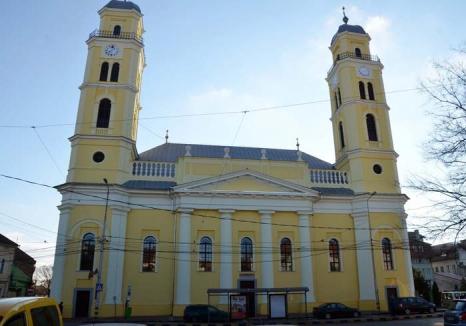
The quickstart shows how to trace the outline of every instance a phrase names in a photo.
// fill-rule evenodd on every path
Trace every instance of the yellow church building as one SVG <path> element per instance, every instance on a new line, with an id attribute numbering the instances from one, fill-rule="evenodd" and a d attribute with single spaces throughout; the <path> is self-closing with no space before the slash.
<path id="1" fill-rule="evenodd" d="M 70 137 L 71 155 L 66 183 L 56 187 L 62 195 L 51 295 L 64 304 L 64 317 L 122 316 L 128 306 L 136 316 L 180 316 L 188 304 L 209 303 L 227 311 L 242 305 L 248 316 L 272 314 L 284 307 L 288 313 L 304 313 L 324 302 L 339 302 L 364 310 L 387 310 L 388 297 L 414 295 L 404 204 L 408 196 L 401 194 L 389 117 L 389 110 L 384 93 L 381 61 L 369 51 L 370 37 L 361 26 L 348 24 L 347 16 L 329 44 L 334 63 L 326 76 L 331 102 L 331 115 L 336 161 L 331 164 L 299 150 L 166 143 L 139 154 L 136 147 L 142 73 L 145 65 L 142 12 L 137 5 L 129 1 L 112 0 L 99 11 L 101 25 L 87 38 L 88 54 L 81 91 L 74 136 Z"/>

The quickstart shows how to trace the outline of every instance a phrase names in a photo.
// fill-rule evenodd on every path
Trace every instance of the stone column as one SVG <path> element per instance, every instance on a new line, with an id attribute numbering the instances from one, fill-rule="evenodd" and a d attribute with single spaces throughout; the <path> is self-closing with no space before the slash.
<path id="1" fill-rule="evenodd" d="M 220 259 L 220 288 L 233 288 L 232 263 L 232 224 L 231 217 L 234 210 L 220 210 L 221 217 L 220 224 L 220 252 L 221 250 Z M 228 297 L 224 296 L 220 296 L 220 304 L 228 304 Z"/>
<path id="2" fill-rule="evenodd" d="M 130 210 L 129 208 L 122 206 L 111 206 L 111 225 L 109 237 L 106 235 L 110 248 L 108 256 L 108 266 L 106 275 L 106 279 L 103 280 L 105 295 L 105 304 L 121 304 L 123 288 L 124 261 L 125 251 L 125 241 L 126 233 L 127 215 Z"/>
<path id="3" fill-rule="evenodd" d="M 63 301 L 62 294 L 63 282 L 64 276 L 65 258 L 65 248 L 67 239 L 68 227 L 71 211 L 71 207 L 67 205 L 62 205 L 57 208 L 61 211 L 60 212 L 58 230 L 56 244 L 55 255 L 53 269 L 53 273 L 51 285 L 51 295 L 58 303 Z"/>
<path id="4" fill-rule="evenodd" d="M 178 250 L 177 258 L 176 285 L 175 300 L 175 304 L 180 305 L 185 305 L 190 304 L 191 298 L 191 221 L 191 214 L 192 210 L 186 209 L 179 210 L 179 233 L 177 241 L 177 252 Z"/>
<path id="5" fill-rule="evenodd" d="M 273 249 L 272 249 L 274 245 L 272 237 L 272 217 L 273 211 L 260 211 L 261 217 L 261 248 L 260 250 L 262 253 L 260 260 L 262 261 L 261 266 L 261 280 L 260 287 L 265 288 L 270 288 L 274 287 L 274 269 L 275 271 L 273 260 Z M 265 296 L 260 296 L 262 303 L 266 303 Z"/>
<path id="6" fill-rule="evenodd" d="M 402 229 L 401 231 L 402 235 L 402 239 L 403 245 L 402 243 L 403 252 L 405 263 L 405 267 L 407 275 L 408 286 L 409 292 L 408 296 L 414 296 L 415 294 L 413 275 L 412 271 L 412 267 L 411 256 L 409 246 L 409 241 L 407 228 L 406 217 L 407 219 L 407 214 L 402 214 L 400 218 L 401 218 L 401 225 Z"/>
<path id="7" fill-rule="evenodd" d="M 297 212 L 299 216 L 299 230 L 300 246 L 301 250 L 300 254 L 301 276 L 301 287 L 308 287 L 309 290 L 307 300 L 308 303 L 311 303 L 315 301 L 315 297 L 313 279 L 312 254 L 312 241 L 310 223 L 311 216 L 311 212 Z"/>
<path id="8" fill-rule="evenodd" d="M 371 250 L 367 250 L 367 247 L 371 245 L 371 237 L 369 227 L 369 217 L 367 212 L 357 214 L 353 214 L 355 233 L 357 264 L 360 301 L 375 301 L 376 299 L 374 283 L 373 258 Z"/>

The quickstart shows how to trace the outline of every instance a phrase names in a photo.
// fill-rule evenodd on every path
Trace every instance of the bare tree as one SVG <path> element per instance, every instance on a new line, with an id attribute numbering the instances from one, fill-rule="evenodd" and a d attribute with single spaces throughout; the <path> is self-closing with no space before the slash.
<path id="1" fill-rule="evenodd" d="M 429 110 L 429 114 L 434 118 L 433 130 L 425 146 L 428 159 L 441 163 L 444 168 L 444 174 L 438 177 L 418 177 L 410 183 L 413 188 L 432 195 L 434 202 L 433 208 L 436 208 L 437 216 L 426 225 L 431 236 L 437 236 L 443 234 L 455 234 L 456 238 L 461 235 L 466 226 L 466 66 L 466 45 L 455 51 L 455 55 L 452 59 L 434 64 L 436 76 L 421 84 L 423 91 L 433 103 L 433 109 Z"/>
<path id="2" fill-rule="evenodd" d="M 34 276 L 33 275 L 34 283 L 37 285 L 42 286 L 46 289 L 46 294 L 49 295 L 50 293 L 50 289 L 52 277 L 52 265 L 42 265 L 35 269 Z"/>

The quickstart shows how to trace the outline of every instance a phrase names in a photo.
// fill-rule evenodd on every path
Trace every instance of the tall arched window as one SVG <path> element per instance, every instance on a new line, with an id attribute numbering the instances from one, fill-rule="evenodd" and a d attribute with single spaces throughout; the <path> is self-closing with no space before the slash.
<path id="1" fill-rule="evenodd" d="M 108 62 L 103 62 L 101 66 L 100 77 L 99 76 L 99 81 L 107 81 L 108 76 L 109 66 Z"/>
<path id="2" fill-rule="evenodd" d="M 344 134 L 343 125 L 341 121 L 340 120 L 339 127 L 339 132 L 340 142 L 341 148 L 344 148 L 345 147 L 345 143 Z"/>
<path id="3" fill-rule="evenodd" d="M 212 240 L 208 237 L 202 237 L 200 241 L 199 248 L 199 270 L 208 272 L 212 271 Z"/>
<path id="4" fill-rule="evenodd" d="M 338 94 L 339 104 L 341 107 L 342 102 L 342 98 L 340 88 L 338 88 Z"/>
<path id="5" fill-rule="evenodd" d="M 328 244 L 329 248 L 329 253 L 330 271 L 334 272 L 338 272 L 341 271 L 341 268 L 340 253 L 338 240 L 334 239 L 331 239 Z"/>
<path id="6" fill-rule="evenodd" d="M 113 35 L 115 36 L 119 36 L 121 32 L 121 26 L 119 25 L 115 25 L 113 31 Z"/>
<path id="7" fill-rule="evenodd" d="M 156 256 L 156 240 L 154 236 L 148 236 L 144 239 L 143 244 L 143 254 L 142 271 L 145 272 L 154 272 L 155 270 Z"/>
<path id="8" fill-rule="evenodd" d="M 361 52 L 360 48 L 355 48 L 355 56 L 357 57 L 361 57 L 362 55 L 361 56 Z"/>
<path id="9" fill-rule="evenodd" d="M 360 98 L 362 99 L 366 99 L 365 87 L 363 82 L 361 81 L 358 82 L 359 86 Z"/>
<path id="10" fill-rule="evenodd" d="M 288 238 L 283 238 L 280 243 L 280 252 L 281 270 L 284 271 L 291 271 L 293 270 L 292 251 L 292 247 L 291 240 Z"/>
<path id="11" fill-rule="evenodd" d="M 368 92 L 369 100 L 375 100 L 374 91 L 373 86 L 371 82 L 368 82 L 367 87 L 368 85 Z"/>
<path id="12" fill-rule="evenodd" d="M 339 107 L 338 98 L 337 99 L 337 94 L 335 91 L 334 96 L 335 102 L 335 106 L 338 110 Z"/>
<path id="13" fill-rule="evenodd" d="M 111 106 L 111 102 L 109 99 L 105 98 L 100 101 L 98 111 L 97 122 L 96 127 L 99 128 L 108 128 L 109 126 L 110 116 Z"/>
<path id="14" fill-rule="evenodd" d="M 81 270 L 89 270 L 89 271 L 93 270 L 94 257 L 95 247 L 95 238 L 94 234 L 90 233 L 86 233 L 83 237 L 82 239 L 81 246 L 80 269 Z"/>
<path id="15" fill-rule="evenodd" d="M 113 63 L 111 72 L 110 81 L 113 82 L 118 82 L 119 72 L 119 63 Z"/>
<path id="16" fill-rule="evenodd" d="M 366 123 L 369 141 L 378 141 L 378 139 L 376 125 L 375 119 L 373 115 L 371 114 L 367 114 L 366 117 Z"/>
<path id="17" fill-rule="evenodd" d="M 392 270 L 394 269 L 392 251 L 391 241 L 387 238 L 383 238 L 382 241 L 382 245 L 383 261 L 385 270 Z"/>
<path id="18" fill-rule="evenodd" d="M 251 239 L 247 237 L 246 237 L 241 240 L 241 271 L 244 272 L 248 272 L 253 270 L 253 244 Z"/>

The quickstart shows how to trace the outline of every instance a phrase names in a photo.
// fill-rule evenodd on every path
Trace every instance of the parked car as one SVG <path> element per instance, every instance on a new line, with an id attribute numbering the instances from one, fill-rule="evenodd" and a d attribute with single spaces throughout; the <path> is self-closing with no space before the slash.
<path id="1" fill-rule="evenodd" d="M 432 303 L 421 297 L 400 297 L 392 300 L 394 300 L 391 304 L 391 308 L 394 313 L 408 314 L 415 313 L 432 313 L 436 311 L 436 304 Z"/>
<path id="2" fill-rule="evenodd" d="M 444 313 L 444 326 L 451 326 L 466 325 L 466 299 L 459 299 L 461 300 L 456 300 L 452 301 L 450 308 L 446 311 Z"/>
<path id="3" fill-rule="evenodd" d="M 63 326 L 62 317 L 58 306 L 54 299 L 43 297 L 17 297 L 13 298 L 8 298 L 0 299 L 0 326 L 22 326 L 31 325 L 44 326 Z"/>
<path id="4" fill-rule="evenodd" d="M 213 306 L 204 304 L 198 304 L 194 305 L 189 305 L 185 308 L 183 317 L 185 322 L 221 322 L 229 320 L 229 315 L 228 313 L 217 308 Z"/>
<path id="5" fill-rule="evenodd" d="M 324 318 L 328 319 L 332 318 L 353 317 L 358 317 L 361 315 L 358 309 L 352 308 L 340 303 L 325 303 L 313 309 L 313 316 L 316 318 Z"/>

